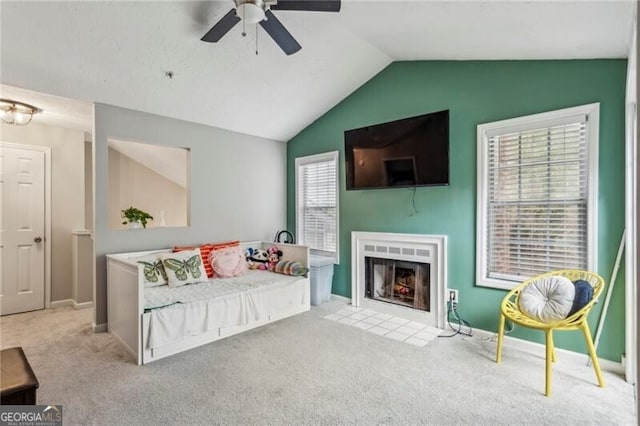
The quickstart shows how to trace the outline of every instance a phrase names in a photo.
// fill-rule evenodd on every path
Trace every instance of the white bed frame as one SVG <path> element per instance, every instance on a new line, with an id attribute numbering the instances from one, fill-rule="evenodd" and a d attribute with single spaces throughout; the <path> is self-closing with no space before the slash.
<path id="1" fill-rule="evenodd" d="M 239 326 L 217 328 L 196 336 L 189 336 L 153 349 L 148 347 L 148 338 L 151 313 L 144 313 L 144 287 L 143 273 L 144 267 L 130 259 L 149 254 L 172 251 L 168 249 L 107 255 L 108 331 L 119 340 L 128 353 L 136 360 L 138 365 L 144 364 L 202 345 L 310 310 L 310 278 L 301 277 L 306 288 L 305 303 L 294 308 L 269 315 L 268 319 Z M 276 244 L 283 253 L 282 259 L 296 260 L 309 268 L 309 249 L 305 246 L 268 242 L 243 242 L 240 247 L 259 247 L 265 250 Z"/>

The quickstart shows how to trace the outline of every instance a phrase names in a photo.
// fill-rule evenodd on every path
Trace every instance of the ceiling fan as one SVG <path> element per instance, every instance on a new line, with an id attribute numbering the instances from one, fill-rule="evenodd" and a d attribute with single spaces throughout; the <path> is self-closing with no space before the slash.
<path id="1" fill-rule="evenodd" d="M 300 50 L 301 46 L 275 16 L 271 10 L 309 11 L 332 12 L 340 12 L 341 0 L 233 0 L 236 7 L 232 9 L 223 17 L 200 39 L 206 42 L 217 42 L 241 20 L 253 24 L 259 23 L 285 53 L 290 55 Z"/>

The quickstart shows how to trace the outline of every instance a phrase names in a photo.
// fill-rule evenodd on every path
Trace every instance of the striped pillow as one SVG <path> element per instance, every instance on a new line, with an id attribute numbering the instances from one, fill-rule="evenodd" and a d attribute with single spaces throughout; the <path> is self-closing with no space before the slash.
<path id="1" fill-rule="evenodd" d="M 273 270 L 274 272 L 282 274 L 300 276 L 306 275 L 309 269 L 305 267 L 300 262 L 296 261 L 280 260 L 276 265 Z"/>
<path id="2" fill-rule="evenodd" d="M 239 240 L 230 241 L 217 243 L 210 243 L 204 244 L 200 246 L 180 247 L 178 246 L 174 247 L 173 252 L 178 252 L 188 250 L 192 250 L 196 248 L 200 248 L 200 252 L 202 259 L 202 263 L 204 266 L 208 278 L 212 278 L 214 275 L 214 271 L 212 266 L 209 260 L 209 254 L 213 251 L 221 250 L 228 247 L 232 247 L 239 246 Z"/>

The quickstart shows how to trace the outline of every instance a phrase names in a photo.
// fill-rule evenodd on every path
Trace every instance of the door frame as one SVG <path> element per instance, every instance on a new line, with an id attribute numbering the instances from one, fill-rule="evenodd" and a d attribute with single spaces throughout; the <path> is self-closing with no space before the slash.
<path id="1" fill-rule="evenodd" d="M 51 147 L 22 144 L 0 141 L 0 148 L 10 148 L 35 151 L 43 152 L 45 157 L 45 168 L 44 172 L 45 182 L 45 195 L 44 199 L 45 215 L 45 230 L 44 234 L 45 252 L 44 260 L 45 260 L 45 280 L 44 284 L 45 288 L 44 297 L 45 297 L 44 304 L 45 309 L 49 309 L 51 302 L 51 212 Z"/>
<path id="2" fill-rule="evenodd" d="M 636 257 L 637 231 L 638 224 L 636 214 L 638 200 L 636 196 L 637 186 L 636 181 L 638 172 L 636 159 L 638 154 L 636 143 L 636 102 L 626 104 L 626 147 L 625 160 L 626 164 L 625 177 L 625 228 L 626 232 L 625 243 L 625 365 L 625 376 L 628 383 L 634 383 L 636 379 L 637 361 L 637 324 L 635 319 L 637 318 L 637 286 L 636 277 L 638 265 Z"/>

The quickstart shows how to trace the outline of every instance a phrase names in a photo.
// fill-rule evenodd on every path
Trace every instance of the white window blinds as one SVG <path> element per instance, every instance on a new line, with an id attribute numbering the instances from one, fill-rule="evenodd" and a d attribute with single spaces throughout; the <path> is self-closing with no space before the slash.
<path id="1" fill-rule="evenodd" d="M 481 245 L 484 278 L 518 283 L 527 278 L 546 272 L 562 269 L 588 269 L 590 244 L 590 180 L 588 128 L 588 115 L 581 114 L 559 119 L 531 122 L 517 130 L 515 126 L 492 129 L 486 133 L 486 158 L 483 194 L 483 238 L 477 243 Z"/>
<path id="2" fill-rule="evenodd" d="M 297 227 L 298 239 L 301 244 L 307 245 L 312 249 L 332 255 L 337 257 L 338 241 L 338 175 L 337 171 L 338 163 L 337 152 L 330 153 L 296 159 L 297 179 Z"/>

